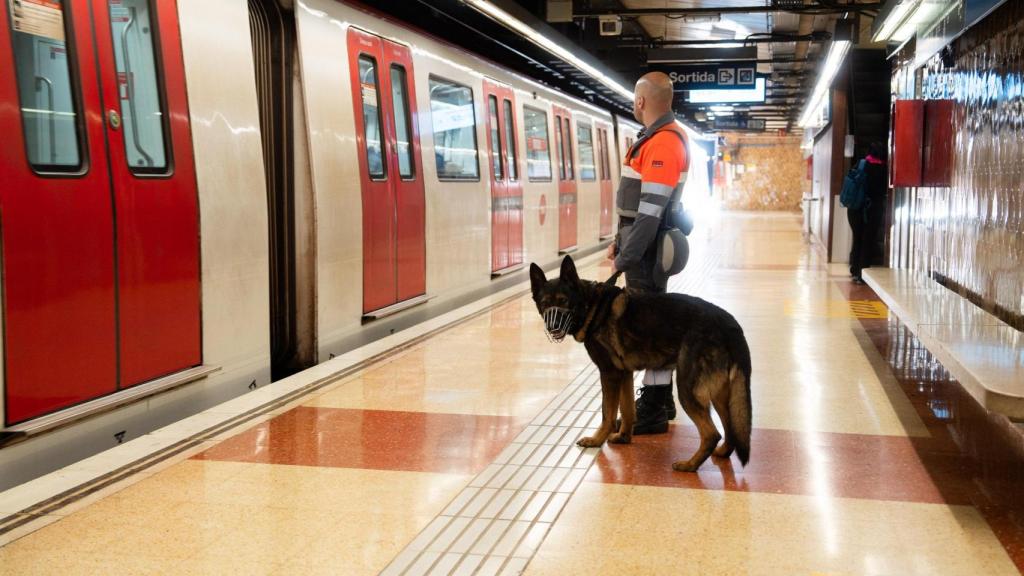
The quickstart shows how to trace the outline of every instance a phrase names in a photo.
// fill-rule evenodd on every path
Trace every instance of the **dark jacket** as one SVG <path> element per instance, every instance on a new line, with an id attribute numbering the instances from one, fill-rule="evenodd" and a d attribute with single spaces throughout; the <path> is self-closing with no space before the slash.
<path id="1" fill-rule="evenodd" d="M 873 163 L 869 161 L 865 163 L 865 171 L 867 176 L 866 183 L 866 193 L 872 205 L 881 205 L 887 193 L 888 170 L 886 165 Z"/>

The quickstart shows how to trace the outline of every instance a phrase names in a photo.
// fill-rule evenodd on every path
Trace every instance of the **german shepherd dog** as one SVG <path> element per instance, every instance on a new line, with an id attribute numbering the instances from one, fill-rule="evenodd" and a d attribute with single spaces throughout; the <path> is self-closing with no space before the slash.
<path id="1" fill-rule="evenodd" d="M 635 415 L 632 371 L 648 369 L 675 369 L 680 403 L 700 432 L 700 446 L 690 458 L 673 463 L 675 471 L 694 472 L 712 454 L 726 459 L 735 450 L 743 465 L 748 462 L 751 436 L 750 352 L 741 327 L 730 313 L 704 300 L 689 295 L 640 293 L 614 286 L 617 274 L 604 283 L 580 280 L 571 257 L 566 256 L 561 265 L 560 279 L 548 281 L 540 267 L 531 263 L 530 274 L 533 298 L 544 321 L 547 334 L 554 342 L 570 335 L 583 344 L 600 373 L 602 396 L 602 422 L 595 435 L 581 438 L 576 444 L 583 447 L 598 447 L 605 442 L 630 444 Z M 718 446 L 721 437 L 711 418 L 710 405 L 716 409 L 724 428 L 725 440 Z M 616 431 L 616 414 L 621 409 L 621 424 Z"/>

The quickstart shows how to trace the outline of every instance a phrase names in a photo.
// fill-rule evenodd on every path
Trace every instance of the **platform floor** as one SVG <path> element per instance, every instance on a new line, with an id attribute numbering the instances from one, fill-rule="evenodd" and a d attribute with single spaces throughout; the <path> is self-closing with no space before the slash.
<path id="1" fill-rule="evenodd" d="M 696 431 L 682 411 L 667 435 L 636 437 L 633 445 L 581 450 L 572 443 L 599 419 L 597 377 L 579 343 L 549 344 L 528 295 L 492 309 L 306 397 L 300 403 L 210 447 L 162 464 L 160 470 L 86 505 L 52 514 L 53 522 L 0 548 L 0 574 L 419 574 L 423 573 L 565 575 L 571 574 L 988 575 L 1015 574 L 1024 566 L 1021 496 L 1024 447 L 1018 427 L 981 409 L 866 287 L 853 285 L 842 266 L 830 266 L 802 237 L 798 215 L 722 213 L 696 231 L 689 268 L 672 281 L 671 289 L 699 295 L 731 311 L 744 327 L 752 350 L 754 430 L 751 463 L 707 461 L 696 475 L 672 472 L 671 462 L 694 451 Z M 586 268 L 583 276 L 603 279 L 609 272 L 605 265 Z"/>

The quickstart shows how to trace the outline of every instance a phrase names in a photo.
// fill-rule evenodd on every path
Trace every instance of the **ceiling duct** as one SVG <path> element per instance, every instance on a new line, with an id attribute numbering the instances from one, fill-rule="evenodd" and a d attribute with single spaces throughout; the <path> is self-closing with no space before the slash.
<path id="1" fill-rule="evenodd" d="M 717 48 L 684 48 L 652 49 L 647 52 L 647 60 L 648 64 L 657 63 L 696 63 L 756 60 L 758 56 L 756 47 L 751 46 L 747 47 Z"/>
<path id="2" fill-rule="evenodd" d="M 573 21 L 573 4 L 572 0 L 547 0 L 546 21 L 553 23 L 568 23 Z"/>

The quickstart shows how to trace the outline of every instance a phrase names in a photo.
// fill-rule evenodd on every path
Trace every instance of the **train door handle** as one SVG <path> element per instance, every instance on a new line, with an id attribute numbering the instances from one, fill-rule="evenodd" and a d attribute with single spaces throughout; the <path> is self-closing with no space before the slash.
<path id="1" fill-rule="evenodd" d="M 107 121 L 110 128 L 114 130 L 118 130 L 121 126 L 121 117 L 119 113 L 115 110 L 112 109 L 107 111 Z"/>

